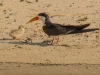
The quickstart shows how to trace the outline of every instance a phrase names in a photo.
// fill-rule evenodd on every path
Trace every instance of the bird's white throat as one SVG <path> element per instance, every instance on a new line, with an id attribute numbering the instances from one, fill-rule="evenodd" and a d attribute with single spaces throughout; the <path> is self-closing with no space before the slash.
<path id="1" fill-rule="evenodd" d="M 43 26 L 46 26 L 45 21 L 46 18 L 42 16 L 38 16 L 39 19 L 43 22 Z"/>

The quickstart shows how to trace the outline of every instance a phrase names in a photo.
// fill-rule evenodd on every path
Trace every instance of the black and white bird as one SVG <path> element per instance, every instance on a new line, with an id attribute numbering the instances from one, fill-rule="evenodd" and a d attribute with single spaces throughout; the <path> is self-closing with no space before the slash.
<path id="1" fill-rule="evenodd" d="M 82 30 L 90 25 L 90 23 L 85 24 L 77 26 L 73 25 L 65 25 L 56 23 L 52 23 L 49 18 L 49 16 L 45 13 L 39 13 L 36 17 L 32 18 L 28 23 L 27 21 L 27 24 L 37 20 L 40 19 L 43 23 L 43 31 L 49 36 L 53 36 L 58 36 L 56 44 L 57 44 L 59 40 L 59 36 L 57 35 L 69 34 L 71 32 L 77 31 L 81 31 Z M 51 44 L 53 44 L 54 38 L 54 37 L 53 38 Z"/>

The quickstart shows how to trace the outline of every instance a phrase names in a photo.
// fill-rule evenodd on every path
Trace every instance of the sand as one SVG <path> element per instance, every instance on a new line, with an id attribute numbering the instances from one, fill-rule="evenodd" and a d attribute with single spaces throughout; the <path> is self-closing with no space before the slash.
<path id="1" fill-rule="evenodd" d="M 99 22 L 100 16 L 100 9 L 99 11 L 100 1 L 98 0 L 71 0 L 68 1 L 64 0 L 49 0 L 43 1 L 45 0 L 40 0 L 37 2 L 34 0 L 25 0 L 27 1 L 21 0 L 23 1 L 17 0 L 1 0 L 0 3 L 0 11 L 1 9 L 0 16 L 0 63 L 1 61 L 0 67 L 0 71 L 1 75 L 15 75 L 15 73 L 19 75 L 25 74 L 26 75 L 34 75 L 32 74 L 39 75 L 48 75 L 46 74 L 55 75 L 67 74 L 72 75 L 79 74 L 84 75 L 88 74 L 87 72 L 92 75 L 96 75 L 100 74 L 99 69 L 100 71 L 100 29 L 99 31 L 100 25 L 100 20 Z M 91 23 L 91 25 L 85 29 L 93 29 L 97 28 L 99 29 L 94 31 L 88 32 L 75 34 L 67 35 L 60 36 L 60 40 L 58 44 L 52 45 L 48 45 L 42 42 L 50 38 L 43 32 L 42 27 L 42 22 L 39 20 L 29 24 L 25 24 L 32 18 L 38 15 L 38 13 L 42 13 L 40 12 L 44 12 L 48 13 L 52 22 L 58 23 L 66 25 L 70 24 L 71 25 L 79 25 L 89 23 Z M 24 35 L 19 39 L 21 40 L 12 40 L 12 37 L 9 36 L 10 31 L 18 28 L 19 25 L 23 25 L 25 27 L 25 31 Z M 65 69 L 65 68 L 70 70 L 67 71 L 63 71 L 59 72 L 60 68 Z M 23 66 L 27 66 L 27 70 L 25 67 L 17 67 L 15 66 L 19 64 Z M 27 38 L 31 38 L 32 42 L 30 41 L 26 42 Z M 87 70 L 85 67 L 89 67 L 87 66 L 91 65 L 90 69 Z M 52 68 L 53 67 L 58 70 L 53 72 Z M 23 72 L 30 70 L 30 74 L 28 71 L 29 74 Z M 32 67 L 30 66 L 33 64 L 39 64 L 37 65 L 36 65 Z M 32 72 L 32 68 L 37 71 L 36 72 Z M 43 74 L 39 73 L 43 70 Z M 41 66 L 44 67 L 41 71 Z M 9 72 L 13 70 L 12 74 Z M 7 69 L 4 67 L 8 66 L 8 68 Z M 72 69 L 73 71 L 74 72 L 70 73 Z M 84 71 L 78 71 L 79 69 Z M 49 65 L 49 67 L 47 66 L 45 65 Z M 55 65 L 59 64 L 58 65 L 58 66 Z M 50 73 L 52 72 L 53 74 Z"/>

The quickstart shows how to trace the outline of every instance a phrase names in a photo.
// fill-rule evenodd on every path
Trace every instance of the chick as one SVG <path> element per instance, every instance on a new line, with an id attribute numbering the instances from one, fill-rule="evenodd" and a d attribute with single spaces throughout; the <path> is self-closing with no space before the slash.
<path id="1" fill-rule="evenodd" d="M 17 39 L 18 41 L 19 37 L 21 37 L 24 33 L 25 29 L 24 26 L 20 25 L 18 29 L 14 30 L 13 30 L 8 34 L 12 37 L 14 38 L 12 39 Z"/>

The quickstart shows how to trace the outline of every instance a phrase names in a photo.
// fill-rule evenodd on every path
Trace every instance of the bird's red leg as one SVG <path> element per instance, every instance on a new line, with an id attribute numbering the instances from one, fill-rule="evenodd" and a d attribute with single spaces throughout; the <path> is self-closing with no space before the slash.
<path id="1" fill-rule="evenodd" d="M 50 44 L 48 45 L 53 45 L 54 40 L 54 36 Z"/>
<path id="2" fill-rule="evenodd" d="M 15 37 L 13 37 L 13 40 L 17 40 L 17 38 Z"/>
<path id="3" fill-rule="evenodd" d="M 56 45 L 59 41 L 59 35 L 56 42 Z"/>
<path id="4" fill-rule="evenodd" d="M 15 37 L 13 37 L 13 40 L 19 40 L 19 38 Z"/>

